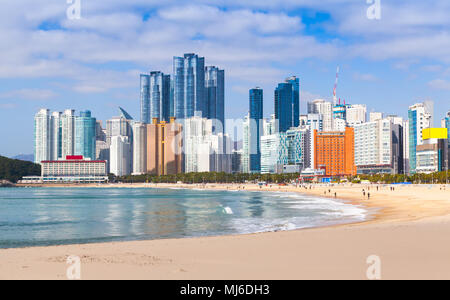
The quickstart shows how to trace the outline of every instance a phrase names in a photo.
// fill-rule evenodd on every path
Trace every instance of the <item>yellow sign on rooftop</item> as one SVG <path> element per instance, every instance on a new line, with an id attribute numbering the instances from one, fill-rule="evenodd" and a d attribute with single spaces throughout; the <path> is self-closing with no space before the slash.
<path id="1" fill-rule="evenodd" d="M 424 140 L 433 139 L 447 139 L 448 137 L 447 128 L 427 128 L 423 130 L 422 135 L 423 133 L 423 138 Z"/>

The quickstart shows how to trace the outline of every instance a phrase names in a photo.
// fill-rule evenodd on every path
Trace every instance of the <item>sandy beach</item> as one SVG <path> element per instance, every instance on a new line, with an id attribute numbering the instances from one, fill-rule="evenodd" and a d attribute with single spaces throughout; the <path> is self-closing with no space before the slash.
<path id="1" fill-rule="evenodd" d="M 368 207 L 373 213 L 372 218 L 366 222 L 323 228 L 234 236 L 95 244 L 0 250 L 0 279 L 66 279 L 67 257 L 73 254 L 81 258 L 81 279 L 367 279 L 366 272 L 369 266 L 366 261 L 369 256 L 376 255 L 381 259 L 381 279 L 450 279 L 450 186 L 444 190 L 442 186 L 396 186 L 393 192 L 390 186 L 359 185 L 319 186 L 304 188 L 292 186 L 224 185 L 212 184 L 207 186 L 187 185 L 176 185 L 180 188 L 200 188 L 234 190 L 259 190 L 305 193 L 329 197 L 335 197 Z M 163 184 L 122 184 L 113 187 L 135 187 L 162 188 L 175 186 Z M 104 184 L 103 188 L 112 187 Z"/>

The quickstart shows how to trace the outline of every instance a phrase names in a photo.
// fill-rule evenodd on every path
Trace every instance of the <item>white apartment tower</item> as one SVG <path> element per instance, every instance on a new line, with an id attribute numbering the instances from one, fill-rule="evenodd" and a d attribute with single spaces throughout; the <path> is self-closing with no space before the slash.
<path id="1" fill-rule="evenodd" d="M 66 156 L 70 156 L 74 154 L 75 127 L 75 110 L 69 109 L 64 111 L 64 112 L 61 116 L 61 157 L 66 159 Z"/>
<path id="2" fill-rule="evenodd" d="M 145 174 L 147 170 L 147 128 L 145 123 L 139 122 L 134 122 L 132 126 L 133 136 L 133 175 L 138 175 Z"/>
<path id="3" fill-rule="evenodd" d="M 332 131 L 333 129 L 333 106 L 332 102 L 329 102 L 322 99 L 317 99 L 307 104 L 309 105 L 308 106 L 308 114 L 320 114 L 322 115 L 323 123 L 323 131 Z"/>
<path id="4" fill-rule="evenodd" d="M 117 176 L 125 176 L 131 174 L 131 153 L 130 148 L 131 150 L 131 145 L 128 137 L 124 136 L 111 136 L 110 157 L 110 172 Z"/>
<path id="5" fill-rule="evenodd" d="M 47 109 L 42 109 L 35 115 L 34 141 L 34 162 L 40 164 L 42 161 L 51 160 L 51 153 L 52 153 L 50 136 L 51 132 L 51 122 L 50 111 Z"/>

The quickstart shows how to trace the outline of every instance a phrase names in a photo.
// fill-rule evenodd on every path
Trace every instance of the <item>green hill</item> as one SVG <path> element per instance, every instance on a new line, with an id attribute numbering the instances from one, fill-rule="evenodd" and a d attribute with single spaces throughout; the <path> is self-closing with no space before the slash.
<path id="1" fill-rule="evenodd" d="M 7 158 L 0 155 L 0 180 L 7 180 L 12 182 L 16 182 L 24 176 L 35 175 L 41 175 L 41 166 L 37 164 L 30 162 L 12 159 Z"/>

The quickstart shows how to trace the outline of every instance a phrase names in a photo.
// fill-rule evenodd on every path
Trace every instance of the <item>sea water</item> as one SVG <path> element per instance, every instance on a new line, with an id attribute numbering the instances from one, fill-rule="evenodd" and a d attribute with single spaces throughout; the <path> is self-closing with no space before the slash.
<path id="1" fill-rule="evenodd" d="M 274 192 L 240 192 L 204 190 L 173 189 L 119 188 L 0 188 L 0 248 L 8 248 L 121 241 L 144 240 L 242 234 L 301 229 L 364 221 L 368 216 L 368 211 L 364 208 L 338 200 L 294 193 Z"/>

